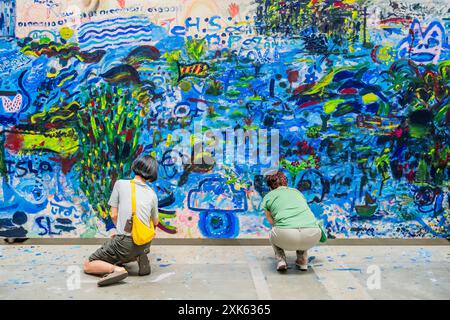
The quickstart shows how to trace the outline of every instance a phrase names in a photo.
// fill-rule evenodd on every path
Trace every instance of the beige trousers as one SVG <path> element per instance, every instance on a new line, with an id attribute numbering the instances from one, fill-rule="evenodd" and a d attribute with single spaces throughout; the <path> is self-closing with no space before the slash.
<path id="1" fill-rule="evenodd" d="M 288 229 L 273 227 L 270 233 L 270 241 L 273 247 L 276 257 L 278 261 L 286 260 L 285 254 L 284 250 L 292 251 L 296 251 L 297 255 L 297 263 L 304 265 L 307 264 L 307 250 L 318 244 L 321 237 L 321 228 L 310 228 Z"/>

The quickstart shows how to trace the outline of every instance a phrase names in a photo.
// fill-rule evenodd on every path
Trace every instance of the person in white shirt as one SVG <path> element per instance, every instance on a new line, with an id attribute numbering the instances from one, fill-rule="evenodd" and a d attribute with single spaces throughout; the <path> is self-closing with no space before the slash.
<path id="1" fill-rule="evenodd" d="M 148 255 L 151 242 L 143 245 L 135 245 L 130 233 L 126 231 L 127 220 L 131 218 L 132 214 L 131 185 L 130 180 L 119 180 L 115 182 L 113 190 L 108 203 L 111 207 L 111 216 L 112 220 L 116 226 L 117 233 L 100 248 L 94 252 L 84 264 L 84 271 L 89 274 L 104 275 L 98 282 L 99 286 L 109 285 L 125 279 L 128 275 L 126 269 L 118 265 L 137 260 L 139 265 L 139 275 L 149 275 L 151 271 Z M 135 175 L 134 179 L 134 183 L 136 187 L 136 216 L 145 224 L 150 227 L 152 221 L 155 229 L 159 222 L 158 209 L 158 201 L 156 193 L 146 182 L 154 182 L 157 178 L 157 171 L 158 165 L 156 160 L 150 156 L 143 156 L 133 162 L 132 169 Z"/>

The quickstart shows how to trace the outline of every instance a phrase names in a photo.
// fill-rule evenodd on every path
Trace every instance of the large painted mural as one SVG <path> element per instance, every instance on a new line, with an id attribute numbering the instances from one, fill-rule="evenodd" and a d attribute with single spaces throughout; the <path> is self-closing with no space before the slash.
<path id="1" fill-rule="evenodd" d="M 257 238 L 266 236 L 269 226 L 260 207 L 262 196 L 267 192 L 261 168 L 257 163 L 201 161 L 181 164 L 173 159 L 176 141 L 173 134 L 178 128 L 194 132 L 195 123 L 201 124 L 203 130 L 279 130 L 279 167 L 288 174 L 290 184 L 304 193 L 317 217 L 323 220 L 331 237 L 344 238 L 386 237 L 405 238 L 449 237 L 450 135 L 450 8 L 447 1 L 284 0 L 0 0 L 0 237 L 101 237 L 107 235 L 112 226 L 106 202 L 116 179 L 130 177 L 130 166 L 135 156 L 153 154 L 160 164 L 159 179 L 153 186 L 158 193 L 161 216 L 158 237 L 204 238 Z M 191 147 L 202 149 L 204 141 L 193 134 L 190 138 Z M 205 160 L 208 151 L 195 153 Z"/>

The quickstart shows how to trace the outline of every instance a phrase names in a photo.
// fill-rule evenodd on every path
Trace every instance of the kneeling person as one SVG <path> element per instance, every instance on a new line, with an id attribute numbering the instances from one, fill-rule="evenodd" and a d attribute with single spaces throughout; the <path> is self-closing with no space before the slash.
<path id="1" fill-rule="evenodd" d="M 139 276 L 147 275 L 151 273 L 148 257 L 151 242 L 141 245 L 134 244 L 131 233 L 126 231 L 127 220 L 132 217 L 132 185 L 134 182 L 135 188 L 136 217 L 150 228 L 151 221 L 155 228 L 159 222 L 158 213 L 158 201 L 155 191 L 145 182 L 154 182 L 157 178 L 157 162 L 152 156 L 144 156 L 134 161 L 132 167 L 135 176 L 133 180 L 118 180 L 115 184 L 110 198 L 108 203 L 111 207 L 111 216 L 112 220 L 116 226 L 117 234 L 95 251 L 84 264 L 84 271 L 89 274 L 104 275 L 98 282 L 98 286 L 102 286 L 118 282 L 124 279 L 128 276 L 128 272 L 120 265 L 126 263 L 137 260 L 139 267 Z"/>

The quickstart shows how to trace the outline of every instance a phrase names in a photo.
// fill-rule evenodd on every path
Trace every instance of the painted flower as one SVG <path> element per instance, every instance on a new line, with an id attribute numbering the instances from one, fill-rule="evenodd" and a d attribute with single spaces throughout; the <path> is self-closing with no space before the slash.
<path id="1" fill-rule="evenodd" d="M 180 214 L 179 219 L 179 221 L 189 228 L 192 228 L 196 226 L 198 222 L 199 218 L 198 215 L 192 212 L 190 212 L 186 213 Z"/>
<path id="2" fill-rule="evenodd" d="M 310 73 L 309 73 L 305 75 L 305 83 L 314 83 L 317 79 L 317 78 L 314 72 Z"/>

